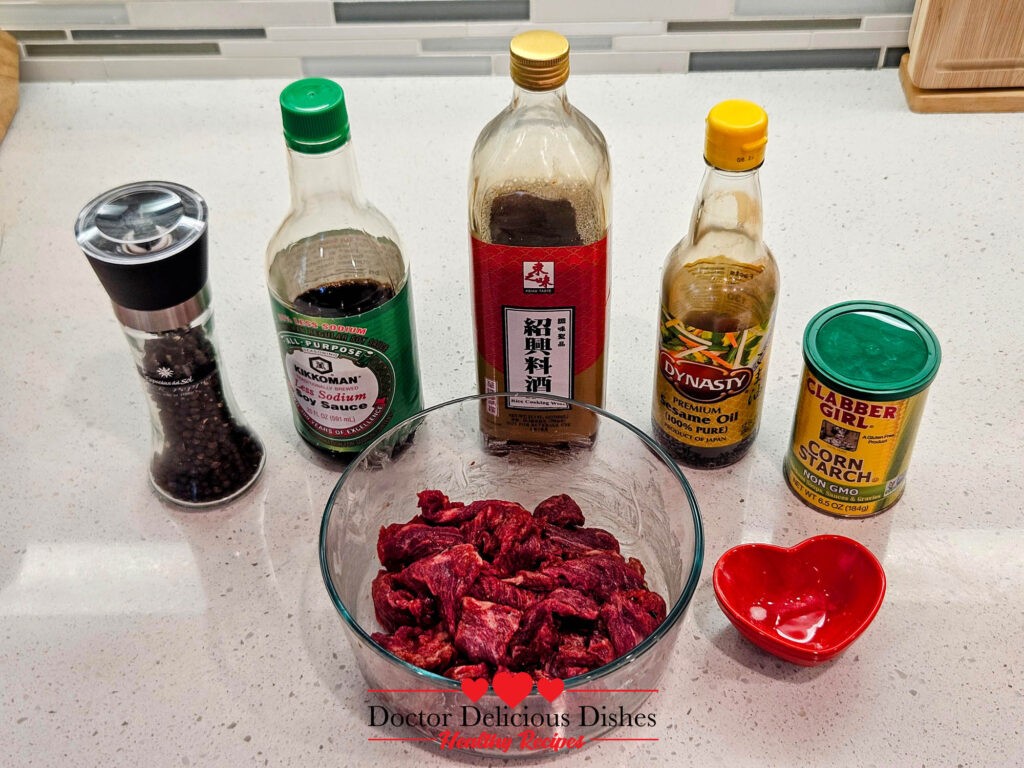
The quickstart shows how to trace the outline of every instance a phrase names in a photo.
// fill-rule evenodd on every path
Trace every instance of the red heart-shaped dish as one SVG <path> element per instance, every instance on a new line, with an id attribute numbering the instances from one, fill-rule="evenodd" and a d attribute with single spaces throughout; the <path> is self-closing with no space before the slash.
<path id="1" fill-rule="evenodd" d="M 847 648 L 871 623 L 883 601 L 886 583 L 883 567 L 869 550 L 855 540 L 835 535 L 820 535 L 809 538 L 790 548 L 758 543 L 739 545 L 725 552 L 716 563 L 713 575 L 714 590 L 720 607 L 744 637 L 768 652 L 796 664 L 812 666 L 831 659 Z"/>

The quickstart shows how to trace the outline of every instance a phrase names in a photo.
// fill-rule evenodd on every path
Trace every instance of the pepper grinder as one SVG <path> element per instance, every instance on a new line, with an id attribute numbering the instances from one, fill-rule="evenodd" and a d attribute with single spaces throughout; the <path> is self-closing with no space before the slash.
<path id="1" fill-rule="evenodd" d="M 220 366 L 214 337 L 207 251 L 208 208 L 204 199 L 191 188 L 168 182 L 139 182 L 118 187 L 95 198 L 83 208 L 75 224 L 76 239 L 113 303 L 114 312 L 129 343 L 148 400 L 152 429 L 152 455 L 149 468 L 150 480 L 160 496 L 187 507 L 207 507 L 234 499 L 251 487 L 262 471 L 266 458 L 262 443 L 240 416 Z"/>

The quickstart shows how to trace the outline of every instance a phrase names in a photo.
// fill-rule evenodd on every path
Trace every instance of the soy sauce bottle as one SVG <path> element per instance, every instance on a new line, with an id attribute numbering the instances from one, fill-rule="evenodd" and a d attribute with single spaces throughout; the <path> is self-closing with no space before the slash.
<path id="1" fill-rule="evenodd" d="M 421 399 L 409 272 L 395 227 L 363 195 L 353 153 L 344 91 L 335 81 L 311 77 L 291 84 L 281 92 L 280 101 L 291 183 L 291 208 L 267 249 L 268 285 L 295 425 L 300 436 L 314 448 L 340 458 L 352 458 L 389 427 L 421 410 Z"/>
<path id="2" fill-rule="evenodd" d="M 767 115 L 759 105 L 741 99 L 721 102 L 710 110 L 706 124 L 705 159 L 707 167 L 693 211 L 688 234 L 669 253 L 663 270 L 657 365 L 654 390 L 652 419 L 654 436 L 677 461 L 698 468 L 723 467 L 738 461 L 750 449 L 758 430 L 780 280 L 775 258 L 762 240 L 762 207 L 759 174 L 767 141 Z"/>
<path id="3" fill-rule="evenodd" d="M 594 413 L 543 396 L 554 395 L 601 406 L 604 398 L 609 287 L 608 236 L 611 200 L 609 155 L 605 139 L 598 127 L 569 102 L 565 85 L 569 76 L 569 43 L 560 33 L 535 30 L 515 36 L 510 43 L 510 72 L 514 86 L 510 104 L 484 127 L 473 149 L 469 185 L 469 215 L 478 382 L 480 392 L 515 392 L 509 399 L 489 398 L 482 401 L 481 425 L 490 445 L 512 442 L 553 443 L 592 441 L 598 430 Z"/>

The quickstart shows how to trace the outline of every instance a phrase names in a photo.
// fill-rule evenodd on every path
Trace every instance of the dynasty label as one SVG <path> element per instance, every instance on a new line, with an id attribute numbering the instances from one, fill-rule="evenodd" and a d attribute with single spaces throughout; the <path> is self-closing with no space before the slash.
<path id="1" fill-rule="evenodd" d="M 739 443 L 750 435 L 756 427 L 771 330 L 765 326 L 757 326 L 731 332 L 711 331 L 686 324 L 663 308 L 656 388 L 655 424 L 670 437 L 683 444 L 704 448 L 718 448 Z"/>

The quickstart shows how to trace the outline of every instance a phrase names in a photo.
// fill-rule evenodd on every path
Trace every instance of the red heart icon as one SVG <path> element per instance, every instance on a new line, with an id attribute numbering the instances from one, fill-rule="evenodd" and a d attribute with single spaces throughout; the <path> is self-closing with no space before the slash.
<path id="1" fill-rule="evenodd" d="M 553 679 L 539 678 L 536 683 L 538 691 L 542 697 L 548 701 L 553 703 L 555 699 L 559 697 L 564 690 L 564 681 L 561 679 Z"/>
<path id="2" fill-rule="evenodd" d="M 464 678 L 461 682 L 462 691 L 473 703 L 477 703 L 487 691 L 488 687 L 488 681 L 484 678 L 475 679 L 469 678 Z"/>
<path id="3" fill-rule="evenodd" d="M 509 707 L 514 708 L 526 698 L 533 686 L 533 680 L 529 674 L 525 672 L 514 673 L 503 671 L 495 674 L 493 678 L 492 683 L 495 692 Z"/>
<path id="4" fill-rule="evenodd" d="M 883 601 L 886 583 L 884 571 L 872 553 L 856 541 L 838 535 L 820 535 L 809 538 L 790 548 L 758 543 L 739 545 L 724 553 L 715 566 L 713 580 L 716 597 L 722 610 L 743 636 L 766 651 L 793 663 L 810 666 L 829 660 L 847 648 L 871 623 Z"/>

